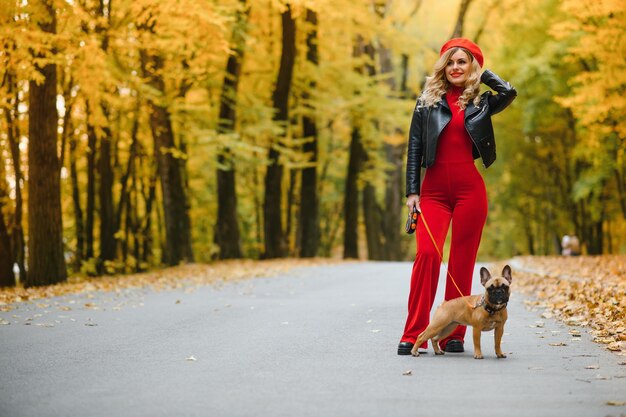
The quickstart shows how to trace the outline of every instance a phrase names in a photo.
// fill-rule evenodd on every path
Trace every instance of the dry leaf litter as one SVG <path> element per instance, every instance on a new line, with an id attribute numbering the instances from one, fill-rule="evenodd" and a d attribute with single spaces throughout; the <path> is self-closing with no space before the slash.
<path id="1" fill-rule="evenodd" d="M 626 255 L 604 255 L 571 257 L 541 256 L 516 257 L 509 261 L 513 269 L 514 283 L 516 290 L 532 297 L 533 301 L 525 302 L 529 307 L 535 309 L 544 309 L 542 318 L 554 318 L 572 326 L 588 327 L 596 343 L 602 344 L 609 350 L 619 355 L 626 355 L 626 325 L 625 320 L 626 288 Z M 570 333 L 573 338 L 580 337 L 580 332 L 574 328 Z M 504 264 L 498 264 L 495 268 L 500 271 Z M 537 322 L 536 327 L 543 327 L 543 322 Z"/>
<path id="2" fill-rule="evenodd" d="M 259 277 L 266 277 L 284 273 L 294 268 L 337 263 L 345 261 L 330 259 L 313 258 L 309 259 L 287 259 L 258 261 L 250 260 L 237 260 L 221 261 L 209 264 L 189 264 L 143 273 L 128 275 L 119 275 L 90 278 L 76 276 L 69 278 L 67 282 L 48 286 L 25 288 L 19 286 L 12 288 L 0 288 L 0 311 L 6 312 L 11 311 L 15 308 L 14 303 L 38 300 L 71 294 L 78 294 L 99 291 L 120 292 L 125 289 L 138 288 L 150 288 L 157 291 L 207 285 L 220 285 L 227 282 Z M 87 303 L 86 308 L 94 307 Z"/>

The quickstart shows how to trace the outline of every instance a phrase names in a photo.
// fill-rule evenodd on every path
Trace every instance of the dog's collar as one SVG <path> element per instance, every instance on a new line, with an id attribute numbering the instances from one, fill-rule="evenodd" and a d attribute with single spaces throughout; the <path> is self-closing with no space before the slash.
<path id="1" fill-rule="evenodd" d="M 486 302 L 484 295 L 483 295 L 480 300 L 476 305 L 475 308 L 481 307 L 481 306 L 491 315 L 495 314 L 497 312 L 502 310 L 507 307 L 507 303 L 502 304 L 498 307 L 494 307 Z"/>

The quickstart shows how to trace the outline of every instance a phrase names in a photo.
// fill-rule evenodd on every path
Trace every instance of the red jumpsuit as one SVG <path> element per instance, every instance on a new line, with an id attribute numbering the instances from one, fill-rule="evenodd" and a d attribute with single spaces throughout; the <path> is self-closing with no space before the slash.
<path id="1" fill-rule="evenodd" d="M 439 136 L 434 165 L 426 170 L 420 193 L 420 205 L 422 213 L 419 217 L 416 231 L 417 251 L 412 271 L 411 282 L 408 304 L 408 316 L 401 342 L 415 343 L 418 335 L 427 327 L 437 288 L 440 273 L 441 259 L 421 219 L 425 217 L 441 254 L 450 224 L 452 220 L 452 235 L 448 268 L 463 294 L 470 295 L 474 266 L 479 245 L 488 210 L 486 192 L 484 182 L 474 163 L 472 152 L 472 141 L 464 125 L 464 112 L 456 103 L 463 90 L 453 87 L 447 93 L 445 97 L 452 112 L 452 119 Z M 451 335 L 439 342 L 442 349 L 450 339 L 463 341 L 466 330 L 466 326 L 458 326 Z M 447 274 L 445 301 L 461 296 Z M 427 348 L 424 342 L 421 348 Z"/>

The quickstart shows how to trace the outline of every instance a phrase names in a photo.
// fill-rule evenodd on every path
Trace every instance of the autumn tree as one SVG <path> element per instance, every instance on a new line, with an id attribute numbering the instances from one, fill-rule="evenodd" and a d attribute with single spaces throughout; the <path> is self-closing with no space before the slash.
<path id="1" fill-rule="evenodd" d="M 57 83 L 57 65 L 52 61 L 54 50 L 43 51 L 33 52 L 35 60 L 35 79 L 29 81 L 29 135 L 28 158 L 29 163 L 28 180 L 28 254 L 28 274 L 25 286 L 45 285 L 63 281 L 67 279 L 62 238 L 61 198 L 60 191 L 60 165 L 57 146 L 57 112 L 56 105 Z M 52 39 L 56 31 L 56 11 L 53 0 L 32 1 L 33 10 L 32 17 L 43 36 L 48 36 Z"/>
<path id="2" fill-rule="evenodd" d="M 264 211 L 264 225 L 265 247 L 264 257 L 269 258 L 280 257 L 286 255 L 286 237 L 284 231 L 282 216 L 282 203 L 283 197 L 282 186 L 284 168 L 280 160 L 280 140 L 276 140 L 269 146 L 268 157 L 269 163 L 265 177 L 265 193 L 263 205 Z M 281 15 L 282 39 L 282 49 L 280 65 L 272 98 L 273 106 L 275 110 L 274 120 L 280 123 L 286 132 L 289 121 L 289 98 L 294 64 L 296 53 L 296 44 L 295 40 L 296 32 L 295 20 L 292 16 L 291 4 L 287 4 Z"/>
<path id="3" fill-rule="evenodd" d="M 224 259 L 231 258 L 238 258 L 242 257 L 237 210 L 237 196 L 235 180 L 236 176 L 233 157 L 230 148 L 226 145 L 218 155 L 217 182 L 218 212 L 215 227 L 215 239 L 220 251 L 220 258 Z M 245 49 L 245 37 L 247 21 L 250 11 L 250 7 L 245 0 L 240 0 L 240 7 L 236 12 L 236 22 L 233 28 L 231 44 L 232 53 L 228 56 L 221 94 L 218 127 L 218 134 L 225 135 L 234 133 L 237 120 L 236 112 L 238 88 Z"/>
<path id="4" fill-rule="evenodd" d="M 303 135 L 306 141 L 303 146 L 303 152 L 309 156 L 308 161 L 309 165 L 302 170 L 301 184 L 300 215 L 299 223 L 301 228 L 300 238 L 301 242 L 300 257 L 312 257 L 317 255 L 320 237 L 319 218 L 318 183 L 318 177 L 317 173 L 319 157 L 318 146 L 318 136 L 316 120 L 316 109 L 310 104 L 311 93 L 305 92 L 303 99 L 309 112 L 303 116 L 302 122 L 303 126 Z M 317 36 L 318 15 L 316 11 L 307 8 L 305 19 L 308 26 L 306 40 L 306 60 L 314 72 L 317 68 L 319 63 Z M 316 81 L 310 81 L 308 87 L 309 91 L 315 91 Z"/>

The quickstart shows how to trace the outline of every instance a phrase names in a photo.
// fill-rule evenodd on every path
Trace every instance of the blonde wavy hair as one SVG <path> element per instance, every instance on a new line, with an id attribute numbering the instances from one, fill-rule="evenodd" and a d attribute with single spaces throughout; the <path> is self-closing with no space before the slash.
<path id="1" fill-rule="evenodd" d="M 478 106 L 480 99 L 479 93 L 480 91 L 480 76 L 481 78 L 480 66 L 477 61 L 469 51 L 464 48 L 458 47 L 454 47 L 444 53 L 435 64 L 433 72 L 431 76 L 427 76 L 423 92 L 419 98 L 419 105 L 428 107 L 439 103 L 444 95 L 451 85 L 446 77 L 445 70 L 448 62 L 453 54 L 460 50 L 464 51 L 469 56 L 471 67 L 471 71 L 466 81 L 464 90 L 458 100 L 457 103 L 461 109 L 465 109 L 470 101 L 473 101 L 474 105 Z"/>

